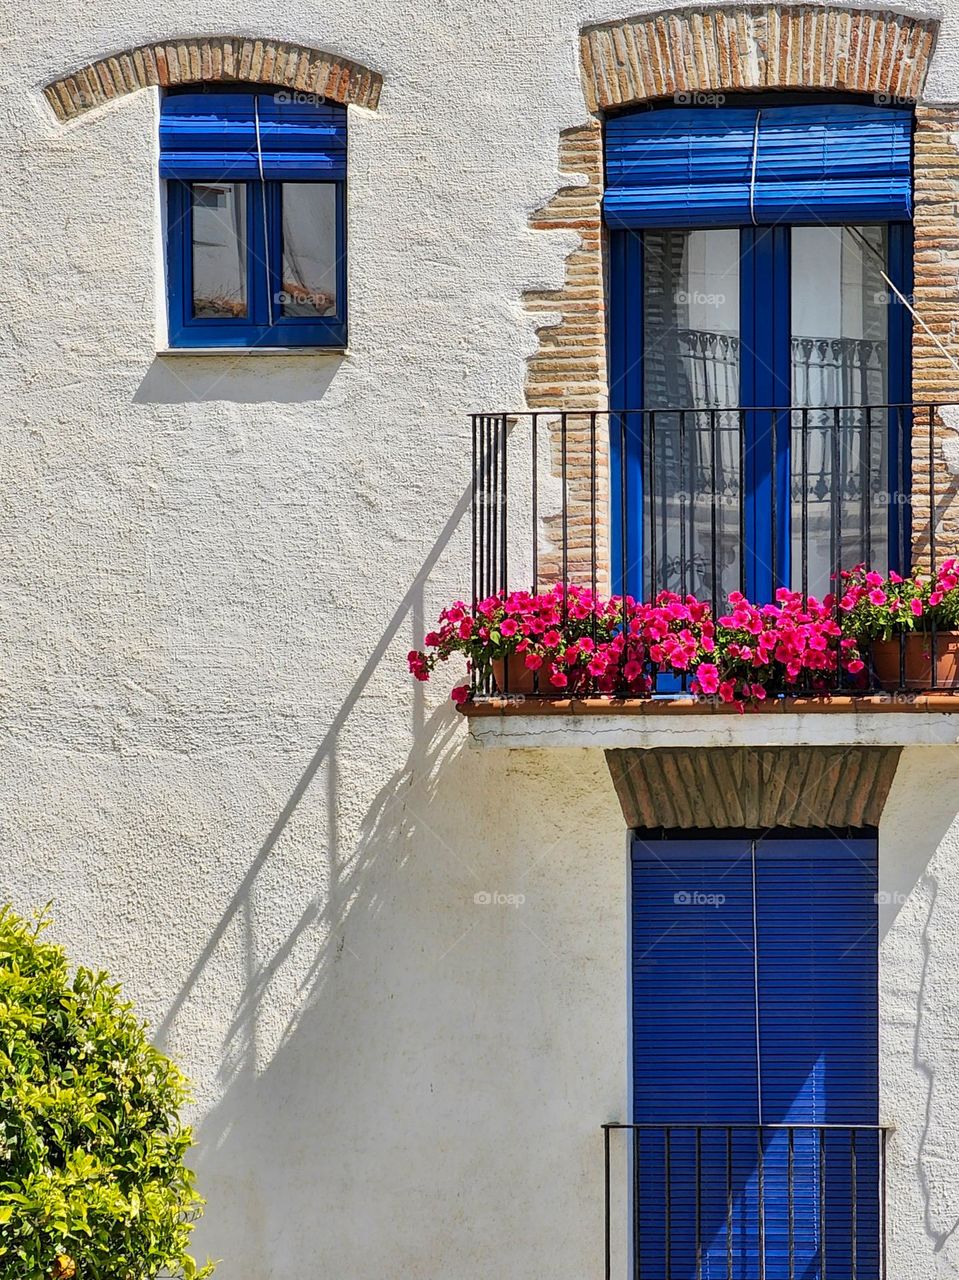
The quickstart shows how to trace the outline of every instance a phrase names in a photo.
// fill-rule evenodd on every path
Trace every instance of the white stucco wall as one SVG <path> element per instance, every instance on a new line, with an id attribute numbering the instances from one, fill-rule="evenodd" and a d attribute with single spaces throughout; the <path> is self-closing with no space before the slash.
<path id="1" fill-rule="evenodd" d="M 620 3 L 385 4 L 380 0 L 238 4 L 169 0 L 153 8 L 46 0 L 5 2 L 0 87 L 0 339 L 4 657 L 0 695 L 4 892 L 23 910 L 53 898 L 58 933 L 78 960 L 111 967 L 197 1083 L 198 1169 L 210 1206 L 197 1246 L 223 1259 L 223 1276 L 257 1280 L 294 1276 L 580 1279 L 601 1269 L 601 1121 L 626 1115 L 625 849 L 621 818 L 600 750 L 466 752 L 466 728 L 436 691 L 411 686 L 404 657 L 443 602 L 468 590 L 469 410 L 521 404 L 525 356 L 533 345 L 521 291 L 560 283 L 568 238 L 529 232 L 526 215 L 555 188 L 558 131 L 585 119 L 576 66 L 579 25 L 623 12 Z M 379 112 L 350 111 L 350 355 L 193 359 L 161 357 L 163 296 L 155 93 L 137 93 L 63 128 L 39 94 L 44 81 L 104 53 L 153 38 L 245 32 L 302 41 L 369 63 L 386 77 Z M 931 871 L 919 873 L 885 942 L 885 984 L 898 1012 L 887 1041 L 906 1134 L 919 1134 L 931 1072 L 944 1083 L 919 1166 L 903 1161 L 904 1275 L 948 1274 L 953 1245 L 931 1252 L 958 1200 L 947 1098 L 955 1048 L 950 987 L 959 972 L 947 793 L 935 791 L 941 817 L 903 859 L 938 866 L 935 942 L 923 971 Z M 950 5 L 930 84 L 934 97 L 956 93 L 959 3 Z M 918 762 L 896 793 L 900 813 L 931 781 Z M 916 1010 L 929 996 L 921 1064 L 909 1058 Z M 476 903 L 477 892 L 525 896 L 521 906 Z"/>

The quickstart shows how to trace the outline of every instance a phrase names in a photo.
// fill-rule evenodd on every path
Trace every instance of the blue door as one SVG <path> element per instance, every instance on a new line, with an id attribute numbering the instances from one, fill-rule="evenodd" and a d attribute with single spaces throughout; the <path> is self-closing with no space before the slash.
<path id="1" fill-rule="evenodd" d="M 877 850 L 874 836 L 789 833 L 762 836 L 634 839 L 632 864 L 633 1122 L 641 1127 L 635 1147 L 637 1273 L 679 1280 L 824 1280 L 827 1275 L 879 1280 L 879 1226 Z"/>
<path id="2" fill-rule="evenodd" d="M 625 480 L 627 507 L 614 510 L 613 549 L 620 579 L 637 596 L 668 588 L 719 603 L 733 589 L 765 601 L 781 584 L 823 595 L 837 569 L 865 560 L 879 568 L 897 567 L 907 542 L 895 495 L 906 483 L 908 459 L 898 456 L 907 410 L 909 313 L 900 300 L 911 288 L 910 114 L 906 112 L 838 105 L 763 109 L 668 109 L 624 115 L 608 123 L 606 219 L 610 228 L 611 389 L 614 417 L 612 445 L 615 484 Z"/>

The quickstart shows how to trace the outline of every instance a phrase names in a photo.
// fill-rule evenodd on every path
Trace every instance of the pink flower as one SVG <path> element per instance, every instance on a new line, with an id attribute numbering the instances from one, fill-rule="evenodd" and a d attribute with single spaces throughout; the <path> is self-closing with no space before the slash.
<path id="1" fill-rule="evenodd" d="M 508 638 L 513 636 L 517 633 L 518 625 L 514 619 L 510 618 L 505 618 L 500 626 L 501 635 Z"/>
<path id="2" fill-rule="evenodd" d="M 535 671 L 541 668 L 543 664 L 543 658 L 534 652 L 528 652 L 525 657 L 525 665 L 527 669 Z"/>
<path id="3" fill-rule="evenodd" d="M 452 700 L 457 706 L 461 705 L 467 701 L 469 696 L 469 686 L 464 684 L 456 687 L 452 690 L 451 695 Z"/>
<path id="4" fill-rule="evenodd" d="M 922 601 L 918 598 L 913 598 L 910 602 L 910 608 L 912 613 L 916 618 L 921 617 L 923 610 Z"/>
<path id="5" fill-rule="evenodd" d="M 568 679 L 565 673 L 554 668 L 550 676 L 550 683 L 556 687 L 562 688 L 568 686 Z"/>
<path id="6" fill-rule="evenodd" d="M 464 618 L 459 622 L 458 629 L 458 634 L 460 639 L 469 639 L 472 633 L 473 625 L 472 619 L 468 618 Z"/>
<path id="7" fill-rule="evenodd" d="M 886 604 L 886 600 L 885 593 L 881 590 L 877 588 L 872 590 L 868 594 L 868 598 L 871 604 L 880 607 Z"/>
<path id="8" fill-rule="evenodd" d="M 695 673 L 695 677 L 701 691 L 707 695 L 715 694 L 719 688 L 719 671 L 715 664 L 706 662 L 699 665 Z"/>

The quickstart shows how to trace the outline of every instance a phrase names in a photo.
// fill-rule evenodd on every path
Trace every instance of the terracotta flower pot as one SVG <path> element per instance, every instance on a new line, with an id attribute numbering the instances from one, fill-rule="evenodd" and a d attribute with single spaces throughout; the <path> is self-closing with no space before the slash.
<path id="1" fill-rule="evenodd" d="M 875 676 L 882 689 L 893 690 L 901 688 L 927 690 L 933 688 L 932 637 L 931 633 L 908 633 L 905 637 L 904 679 L 900 675 L 900 637 L 872 642 L 872 659 Z M 935 684 L 937 688 L 954 688 L 959 686 L 959 631 L 938 631 L 936 635 L 936 661 Z"/>
<path id="2" fill-rule="evenodd" d="M 534 693 L 534 681 L 537 673 L 526 667 L 523 657 L 513 654 L 509 659 L 495 658 L 491 663 L 494 681 L 498 691 L 509 695 L 530 694 Z M 508 660 L 508 674 L 506 669 Z"/>

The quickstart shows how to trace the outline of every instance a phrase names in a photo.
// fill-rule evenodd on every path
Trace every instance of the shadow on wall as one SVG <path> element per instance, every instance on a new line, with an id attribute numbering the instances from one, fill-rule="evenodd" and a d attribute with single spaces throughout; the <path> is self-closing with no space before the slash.
<path id="1" fill-rule="evenodd" d="M 218 401 L 246 404 L 269 403 L 308 403 L 322 399 L 332 384 L 345 358 L 343 353 L 318 351 L 305 354 L 291 355 L 256 352 L 249 354 L 231 354 L 227 351 L 213 355 L 159 355 L 153 360 L 133 398 L 136 404 L 187 404 Z"/>
<path id="2" fill-rule="evenodd" d="M 210 1205 L 196 1241 L 196 1252 L 223 1258 L 223 1274 L 257 1280 L 291 1276 L 480 1276 L 500 1271 L 503 1256 L 545 1256 L 559 1221 L 570 1236 L 553 1276 L 565 1280 L 585 1274 L 595 1257 L 602 1185 L 601 1121 L 621 1111 L 622 1053 L 595 1067 L 595 1046 L 610 1024 L 625 1031 L 622 928 L 609 920 L 622 886 L 622 819 L 601 753 L 590 764 L 522 761 L 466 748 L 462 724 L 449 702 L 427 719 L 423 689 L 414 685 L 410 754 L 353 813 L 343 768 L 381 778 L 375 738 L 358 741 L 350 718 L 388 648 L 406 624 L 421 634 L 424 585 L 470 505 L 468 492 L 462 496 L 227 905 L 158 1031 L 164 1041 L 219 951 L 242 935 L 243 990 L 221 1047 L 221 1099 L 200 1121 L 195 1164 Z M 298 886 L 299 913 L 265 955 L 262 937 L 281 858 L 278 847 L 311 785 L 326 788 L 326 829 L 310 850 L 316 858 Z M 531 902 L 524 911 L 482 903 L 533 883 Z M 516 1139 L 518 1119 L 550 1141 L 549 1153 Z M 598 1011 L 601 1033 L 581 1028 L 573 1014 L 585 1004 Z M 557 1161 L 571 1170 L 558 1187 L 537 1185 Z M 556 795 L 593 824 L 571 830 Z M 502 816 L 507 788 L 513 794 L 507 823 Z"/>
<path id="3" fill-rule="evenodd" d="M 951 1057 L 943 1048 L 954 1037 L 953 1008 L 943 1006 L 942 991 L 959 960 L 953 919 L 954 881 L 944 887 L 940 882 L 955 862 L 956 797 L 959 772 L 953 749 L 921 749 L 903 754 L 883 815 L 880 831 L 880 936 L 891 948 L 889 959 L 894 972 L 903 974 L 895 990 L 884 985 L 882 999 L 890 1003 L 884 1017 L 888 1033 L 898 1042 L 894 1027 L 903 1026 L 911 1032 L 909 1067 L 919 1085 L 920 1114 L 899 1091 L 908 1088 L 907 1079 L 897 1077 L 884 1120 L 904 1121 L 901 1134 L 893 1134 L 891 1157 L 909 1162 L 921 1205 L 923 1234 L 931 1243 L 934 1257 L 948 1248 L 959 1227 L 951 1194 L 954 1138 L 951 1098 L 957 1085 Z M 896 1115 L 899 1106 L 907 1107 L 908 1116 Z"/>

